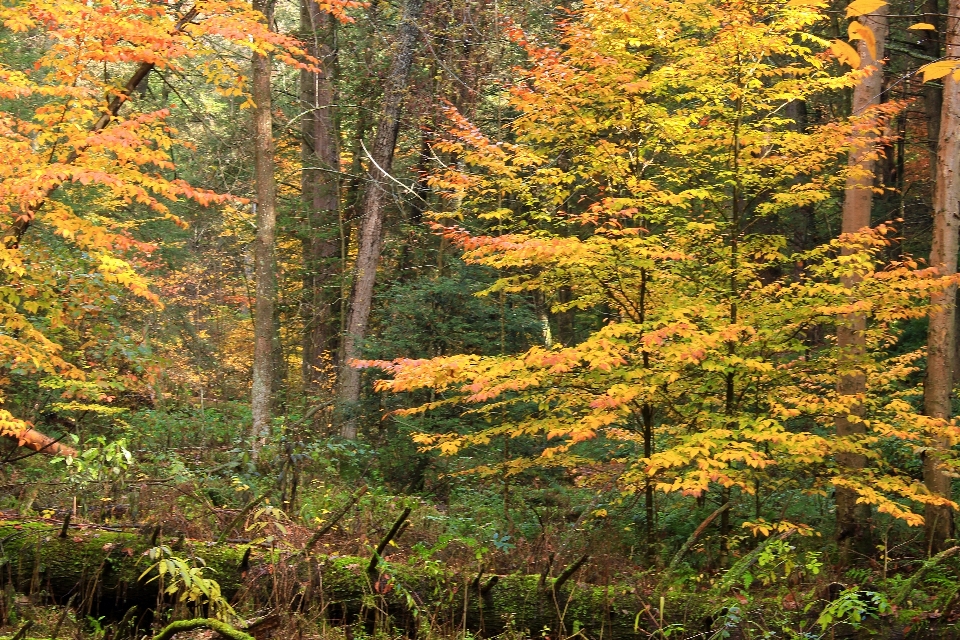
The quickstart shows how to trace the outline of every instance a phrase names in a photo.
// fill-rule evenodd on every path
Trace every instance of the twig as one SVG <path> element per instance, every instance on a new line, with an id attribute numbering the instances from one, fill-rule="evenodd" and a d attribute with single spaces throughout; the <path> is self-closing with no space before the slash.
<path id="1" fill-rule="evenodd" d="M 304 547 L 301 553 L 309 553 L 322 536 L 331 530 L 346 514 L 368 490 L 368 486 L 364 485 L 351 496 L 351 498 L 339 511 L 335 513 L 323 527 L 313 534 Z"/>
<path id="2" fill-rule="evenodd" d="M 237 515 L 221 533 L 216 542 L 218 544 L 224 543 L 227 539 L 230 533 L 238 524 L 242 523 L 250 512 L 255 507 L 266 498 L 266 494 L 261 496 L 249 502 Z"/>
<path id="3" fill-rule="evenodd" d="M 578 570 L 586 563 L 589 558 L 589 554 L 584 554 L 575 562 L 564 569 L 555 581 L 552 586 L 554 597 L 556 597 L 562 587 L 572 576 Z"/>
<path id="4" fill-rule="evenodd" d="M 51 634 L 50 640 L 56 640 L 58 636 L 61 627 L 76 597 L 76 592 L 70 596 L 70 597 L 63 611 L 59 617 Z"/>
<path id="5" fill-rule="evenodd" d="M 25 636 L 26 632 L 33 626 L 34 622 L 33 620 L 28 620 L 17 632 L 12 638 L 11 640 L 22 640 Z"/>
<path id="6" fill-rule="evenodd" d="M 61 531 L 59 535 L 60 538 L 66 538 L 71 518 L 71 513 L 67 512 L 62 525 Z"/>
<path id="7" fill-rule="evenodd" d="M 375 577 L 377 566 L 387 546 L 395 537 L 403 524 L 409 516 L 412 509 L 407 506 L 393 525 L 388 533 L 381 541 L 374 552 L 367 569 L 368 574 Z"/>

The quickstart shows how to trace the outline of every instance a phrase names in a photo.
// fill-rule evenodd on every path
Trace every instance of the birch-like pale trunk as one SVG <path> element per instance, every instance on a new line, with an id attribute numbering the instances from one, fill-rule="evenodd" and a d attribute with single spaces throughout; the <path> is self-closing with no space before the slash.
<path id="1" fill-rule="evenodd" d="M 255 53 L 252 57 L 251 89 L 253 103 L 252 132 L 256 189 L 256 219 L 257 231 L 254 243 L 255 294 L 254 325 L 254 353 L 251 400 L 252 412 L 251 455 L 254 460 L 258 458 L 261 445 L 268 434 L 271 422 L 274 367 L 274 343 L 276 339 L 274 316 L 276 297 L 276 192 L 271 103 L 271 78 L 272 66 L 270 56 Z M 271 24 L 274 0 L 254 0 L 253 8 L 262 13 Z"/>
<path id="2" fill-rule="evenodd" d="M 842 370 L 838 385 L 839 394 L 849 397 L 849 414 L 838 416 L 835 422 L 838 437 L 856 438 L 867 431 L 862 421 L 863 409 L 860 399 L 865 394 L 865 375 L 857 366 L 857 361 L 864 355 L 866 318 L 863 314 L 849 314 L 837 329 L 837 339 L 841 354 Z M 845 183 L 841 233 L 854 233 L 871 225 L 872 192 L 877 162 L 871 157 L 874 152 L 874 136 L 868 133 L 855 143 L 848 156 L 848 165 L 852 171 Z M 864 40 L 859 40 L 858 51 L 861 58 L 861 68 L 873 67 L 873 71 L 855 87 L 852 105 L 853 115 L 860 115 L 870 108 L 879 104 L 882 92 L 884 45 L 888 31 L 888 6 L 884 5 L 872 13 L 859 17 L 860 22 L 872 30 L 876 39 L 876 57 L 872 55 Z M 849 559 L 851 547 L 863 552 L 872 551 L 870 537 L 869 506 L 857 504 L 857 492 L 841 487 L 836 490 L 836 536 L 845 560 Z M 862 469 L 867 462 L 864 455 L 853 453 L 837 453 L 837 460 L 840 466 L 853 470 Z M 847 287 L 855 286 L 859 277 L 844 278 L 843 284 Z M 847 254 L 857 249 L 846 249 Z"/>

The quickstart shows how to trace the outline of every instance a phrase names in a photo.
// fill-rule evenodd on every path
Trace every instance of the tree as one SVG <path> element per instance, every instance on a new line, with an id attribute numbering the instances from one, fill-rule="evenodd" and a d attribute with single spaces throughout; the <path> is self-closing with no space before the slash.
<path id="1" fill-rule="evenodd" d="M 933 240 L 930 255 L 930 263 L 942 276 L 952 276 L 957 273 L 958 236 L 960 232 L 960 115 L 960 84 L 957 77 L 960 71 L 949 70 L 943 74 L 943 99 L 935 168 Z M 934 309 L 930 315 L 927 349 L 927 371 L 924 389 L 924 410 L 931 418 L 948 421 L 952 416 L 953 361 L 956 350 L 956 286 L 952 285 L 933 294 L 931 301 Z M 950 447 L 950 439 L 941 439 L 924 456 L 924 479 L 932 495 L 951 498 L 951 475 L 945 467 L 945 450 Z M 948 539 L 954 536 L 953 510 L 951 505 L 929 505 L 926 516 L 926 530 L 929 550 L 939 551 Z M 960 3 L 950 0 L 946 25 L 946 63 L 952 66 L 960 51 Z"/>
<path id="2" fill-rule="evenodd" d="M 303 312 L 304 320 L 302 366 L 304 389 L 311 395 L 316 395 L 323 381 L 323 373 L 330 363 L 326 358 L 337 355 L 340 324 L 341 241 L 340 232 L 340 146 L 336 99 L 337 51 L 335 44 L 337 20 L 333 14 L 321 10 L 313 0 L 301 0 L 301 31 L 308 53 L 319 60 L 319 71 L 302 70 L 300 77 L 300 106 L 303 111 L 301 153 L 303 163 L 301 185 L 305 224 L 302 232 L 303 260 Z"/>
<path id="3" fill-rule="evenodd" d="M 273 385 L 276 364 L 274 360 L 278 337 L 275 325 L 276 283 L 276 188 L 271 91 L 272 64 L 268 52 L 254 52 L 252 58 L 252 99 L 254 103 L 252 123 L 256 193 L 257 232 L 254 251 L 256 287 L 254 318 L 254 353 L 253 364 L 251 454 L 256 459 L 263 439 L 268 435 L 272 419 Z M 254 0 L 254 9 L 262 14 L 269 30 L 273 20 L 274 0 Z"/>
<path id="4" fill-rule="evenodd" d="M 511 90 L 513 142 L 493 141 L 453 111 L 450 140 L 436 147 L 459 158 L 466 168 L 446 167 L 431 182 L 449 193 L 470 229 L 444 228 L 443 232 L 465 250 L 465 260 L 499 269 L 505 274 L 489 291 L 552 293 L 565 286 L 572 298 L 553 310 L 579 309 L 597 318 L 591 336 L 577 344 L 496 357 L 471 355 L 367 363 L 391 374 L 377 389 L 395 391 L 433 389 L 435 400 L 398 412 L 410 416 L 447 406 L 489 421 L 490 425 L 473 432 L 420 433 L 422 446 L 450 454 L 506 437 L 525 440 L 534 453 L 476 471 L 513 474 L 539 466 L 566 467 L 591 486 L 613 481 L 626 494 L 653 489 L 718 500 L 756 532 L 805 526 L 793 519 L 770 523 L 762 507 L 761 493 L 788 486 L 809 495 L 835 487 L 853 492 L 859 501 L 916 526 L 922 522 L 910 504 L 943 504 L 881 454 L 888 440 L 929 444 L 939 428 L 919 416 L 911 404 L 919 390 L 907 384 L 920 353 L 890 354 L 897 321 L 926 315 L 925 295 L 947 285 L 910 261 L 883 262 L 890 227 L 860 230 L 809 250 L 790 250 L 782 230 L 797 207 L 830 207 L 831 195 L 847 184 L 843 155 L 868 123 L 819 122 L 801 131 L 778 112 L 785 102 L 809 99 L 818 91 L 852 85 L 859 77 L 826 73 L 821 41 L 808 32 L 824 16 L 816 7 L 720 1 L 694 7 L 647 0 L 613 5 L 602 0 L 586 3 L 580 18 L 565 25 L 561 48 L 545 47 L 516 30 L 533 63 Z M 864 436 L 854 439 L 830 433 L 838 415 L 850 415 L 851 398 L 837 384 L 849 365 L 847 350 L 808 336 L 812 329 L 842 325 L 852 313 L 865 316 L 862 351 Z M 637 431 L 635 413 L 655 410 L 657 418 Z M 837 464 L 845 456 L 864 456 L 862 469 Z M 897 105 L 877 107 L 873 119 L 889 119 Z M 721 522 L 721 559 L 733 527 Z"/>
<path id="5" fill-rule="evenodd" d="M 0 151 L 19 160 L 0 169 L 0 214 L 7 216 L 2 250 L 3 302 L 0 320 L 7 332 L 3 340 L 7 372 L 83 387 L 94 375 L 62 351 L 63 332 L 79 325 L 85 316 L 113 305 L 118 297 L 133 295 L 153 304 L 159 300 L 134 264 L 155 249 L 155 245 L 138 241 L 132 232 L 139 217 L 160 216 L 179 221 L 168 208 L 170 203 L 185 198 L 205 206 L 233 199 L 194 187 L 176 176 L 172 148 L 185 144 L 168 122 L 171 110 L 139 111 L 135 92 L 155 70 L 180 71 L 189 60 L 203 68 L 214 89 L 230 96 L 243 94 L 243 80 L 215 53 L 221 43 L 276 52 L 291 64 L 302 52 L 294 40 L 265 31 L 243 3 L 229 1 L 204 3 L 203 9 L 164 4 L 77 2 L 10 3 L 0 7 L 0 19 L 13 36 L 42 35 L 49 46 L 0 63 L 0 97 L 5 101 L 0 116 Z M 2 409 L 2 432 L 8 435 L 26 434 L 30 424 Z M 84 393 L 95 399 L 109 396 L 87 386 Z"/>
<path id="6" fill-rule="evenodd" d="M 338 400 L 345 415 L 341 425 L 341 435 L 348 439 L 357 439 L 357 422 L 355 416 L 350 415 L 360 397 L 361 385 L 360 371 L 351 364 L 358 356 L 368 327 L 381 250 L 385 207 L 396 142 L 400 127 L 400 118 L 418 36 L 417 21 L 423 9 L 423 0 L 406 0 L 398 32 L 398 38 L 385 89 L 381 117 L 369 159 L 368 182 L 363 202 L 356 261 L 343 342 L 343 365 L 339 378 Z"/>
<path id="7" fill-rule="evenodd" d="M 870 118 L 872 109 L 879 105 L 883 87 L 883 74 L 884 44 L 887 37 L 887 5 L 886 4 L 850 23 L 850 33 L 858 38 L 858 56 L 865 75 L 853 89 L 852 111 L 855 117 Z M 871 227 L 871 209 L 876 167 L 876 133 L 864 127 L 852 147 L 848 161 L 851 169 L 848 175 L 844 196 L 841 233 L 854 234 Z M 866 380 L 857 367 L 857 361 L 861 356 L 866 343 L 866 316 L 862 314 L 851 314 L 846 321 L 837 326 L 837 343 L 850 364 L 840 378 L 839 389 L 841 395 L 850 397 L 851 406 L 849 415 L 839 415 L 836 423 L 837 435 L 843 437 L 856 437 L 866 434 L 866 428 L 862 420 L 859 399 L 866 391 Z M 860 553 L 869 553 L 873 550 L 870 537 L 869 506 L 858 504 L 856 492 L 840 486 L 837 490 L 837 537 L 848 556 L 850 544 L 854 543 Z M 853 468 L 862 468 L 868 463 L 864 456 L 852 456 L 840 453 L 838 463 Z M 853 286 L 855 282 L 847 281 L 844 285 Z"/>

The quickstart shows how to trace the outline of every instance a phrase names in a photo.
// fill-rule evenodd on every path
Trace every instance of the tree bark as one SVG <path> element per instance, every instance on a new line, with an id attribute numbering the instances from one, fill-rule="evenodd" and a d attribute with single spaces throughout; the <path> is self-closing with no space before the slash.
<path id="1" fill-rule="evenodd" d="M 960 85 L 951 73 L 943 78 L 943 96 L 935 172 L 933 237 L 929 264 L 942 275 L 954 275 L 957 270 L 958 235 L 960 231 L 960 177 L 958 173 L 960 157 Z M 924 389 L 924 408 L 928 417 L 950 419 L 953 374 L 952 370 L 956 339 L 956 285 L 932 294 L 931 301 L 935 310 L 930 314 L 927 349 L 927 371 Z M 949 507 L 928 506 L 925 514 L 928 549 L 936 553 L 944 548 L 945 541 L 953 536 L 953 511 Z M 928 451 L 924 458 L 924 482 L 932 494 L 949 498 L 951 494 L 951 478 L 941 467 L 937 453 Z M 946 58 L 956 60 L 960 54 L 960 0 L 950 0 L 946 25 Z M 946 439 L 934 443 L 939 448 L 948 449 L 950 444 Z"/>
<path id="2" fill-rule="evenodd" d="M 302 316 L 304 320 L 302 366 L 303 386 L 307 396 L 316 396 L 323 387 L 328 355 L 336 354 L 339 333 L 340 289 L 340 247 L 339 228 L 340 162 L 339 133 L 337 120 L 335 79 L 337 74 L 336 18 L 321 10 L 314 0 L 301 0 L 301 34 L 308 53 L 320 60 L 318 72 L 302 70 L 300 77 L 301 88 L 302 130 L 301 156 L 302 160 L 301 189 L 305 223 L 302 234 L 303 282 Z"/>
<path id="3" fill-rule="evenodd" d="M 389 73 L 383 100 L 383 110 L 370 156 L 367 187 L 363 204 L 357 257 L 350 300 L 350 306 L 343 341 L 343 356 L 338 397 L 342 414 L 341 435 L 350 440 L 357 438 L 356 405 L 360 397 L 361 381 L 360 371 L 350 365 L 351 361 L 359 356 L 362 343 L 366 335 L 372 304 L 376 274 L 381 252 L 385 206 L 388 194 L 388 184 L 400 123 L 400 118 L 418 34 L 416 23 L 422 12 L 424 0 L 407 0 L 399 27 L 395 53 Z"/>
<path id="4" fill-rule="evenodd" d="M 252 122 L 253 126 L 254 164 L 256 188 L 256 210 L 257 230 L 254 246 L 254 264 L 256 280 L 254 322 L 254 354 L 251 401 L 252 407 L 251 456 L 256 460 L 263 441 L 270 430 L 276 332 L 274 321 L 276 290 L 276 195 L 271 103 L 271 76 L 272 68 L 270 56 L 255 53 L 252 58 L 252 98 L 255 104 Z M 263 14 L 271 28 L 274 0 L 253 0 L 253 8 Z"/>
<path id="5" fill-rule="evenodd" d="M 936 160 L 941 116 L 942 94 L 941 88 L 934 83 L 926 83 L 923 88 L 924 108 L 926 118 L 927 138 L 926 143 L 929 150 L 931 174 L 933 179 L 936 180 Z M 939 33 L 940 25 L 939 0 L 925 0 L 923 7 L 923 22 L 937 26 L 937 30 L 922 30 L 924 54 L 933 59 L 940 59 L 940 42 Z"/>
<path id="6" fill-rule="evenodd" d="M 850 406 L 848 415 L 837 416 L 835 423 L 837 436 L 854 438 L 866 433 L 861 398 L 865 392 L 865 376 L 856 363 L 864 355 L 866 318 L 864 314 L 849 314 L 837 328 L 838 345 L 840 349 L 841 367 L 838 391 L 841 395 L 849 397 Z M 842 214 L 842 233 L 854 233 L 871 226 L 872 190 L 877 162 L 869 156 L 874 153 L 874 135 L 866 134 L 852 147 L 848 160 L 848 166 L 858 172 L 847 177 Z M 860 40 L 858 48 L 863 67 L 873 66 L 873 71 L 854 88 L 852 106 L 853 115 L 861 115 L 871 107 L 879 104 L 882 91 L 883 70 L 880 62 L 884 56 L 884 45 L 888 32 L 887 19 L 888 7 L 884 5 L 871 13 L 860 17 L 860 22 L 873 30 L 876 40 L 876 58 L 872 55 L 864 40 Z M 871 552 L 869 513 L 869 506 L 857 504 L 856 491 L 841 487 L 836 490 L 836 535 L 845 562 L 849 561 L 851 546 L 864 553 Z M 865 468 L 866 460 L 865 455 L 845 452 L 836 454 L 839 466 L 854 470 Z M 854 276 L 842 279 L 845 287 L 853 287 L 860 279 Z M 856 253 L 857 248 L 846 248 L 844 254 Z"/>
<path id="7" fill-rule="evenodd" d="M 77 451 L 73 448 L 60 442 L 56 439 L 46 435 L 31 427 L 27 427 L 18 433 L 5 433 L 1 435 L 17 441 L 20 446 L 28 448 L 39 453 L 76 457 L 78 455 Z"/>

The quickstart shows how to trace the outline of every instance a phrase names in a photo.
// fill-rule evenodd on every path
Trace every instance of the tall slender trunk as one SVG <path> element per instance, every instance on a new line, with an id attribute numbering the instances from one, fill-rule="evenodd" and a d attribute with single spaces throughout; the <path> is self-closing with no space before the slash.
<path id="1" fill-rule="evenodd" d="M 348 439 L 357 439 L 357 420 L 353 413 L 360 396 L 361 383 L 360 371 L 350 365 L 351 361 L 359 356 L 362 342 L 366 335 L 372 305 L 376 273 L 380 258 L 383 226 L 389 179 L 386 174 L 391 170 L 395 147 L 399 131 L 401 111 L 406 91 L 418 33 L 416 23 L 422 11 L 424 0 L 407 0 L 399 27 L 395 53 L 388 76 L 383 101 L 383 110 L 370 156 L 369 179 L 363 203 L 358 250 L 348 315 L 343 342 L 343 363 L 340 376 L 339 400 L 341 407 L 347 414 L 341 425 L 341 435 Z"/>
<path id="2" fill-rule="evenodd" d="M 927 138 L 926 142 L 929 150 L 931 174 L 934 180 L 936 179 L 936 160 L 941 116 L 942 94 L 941 87 L 934 83 L 926 83 L 923 88 L 924 108 L 926 119 Z M 939 32 L 941 22 L 939 12 L 939 0 L 925 0 L 923 6 L 923 21 L 936 26 L 938 30 L 922 30 L 924 54 L 934 59 L 939 59 L 941 50 Z"/>
<path id="3" fill-rule="evenodd" d="M 861 419 L 863 410 L 859 397 L 865 393 L 865 376 L 856 363 L 864 354 L 866 318 L 863 314 L 849 314 L 837 329 L 837 338 L 843 362 L 837 390 L 842 396 L 850 396 L 849 414 L 836 417 L 835 424 L 837 436 L 854 438 L 867 432 Z M 871 225 L 872 192 L 877 161 L 868 157 L 873 151 L 874 136 L 870 134 L 857 141 L 849 155 L 848 164 L 851 168 L 858 167 L 858 174 L 848 176 L 844 196 L 841 231 L 845 233 L 854 233 Z M 876 57 L 872 56 L 865 42 L 861 40 L 858 48 L 863 67 L 872 66 L 875 70 L 853 90 L 852 115 L 860 115 L 869 108 L 879 104 L 882 91 L 883 70 L 879 62 L 884 57 L 884 45 L 887 35 L 887 5 L 861 17 L 860 22 L 872 29 L 876 38 Z M 856 491 L 841 487 L 836 490 L 836 535 L 845 562 L 849 561 L 852 546 L 862 553 L 870 551 L 869 507 L 857 504 Z M 866 461 L 865 455 L 850 453 L 837 453 L 837 461 L 840 466 L 855 470 L 864 468 Z M 843 278 L 845 287 L 853 287 L 860 279 L 856 277 Z M 848 254 L 855 252 L 855 247 L 843 251 Z"/>
<path id="4" fill-rule="evenodd" d="M 335 78 L 337 74 L 336 19 L 328 13 L 321 11 L 315 0 L 301 0 L 301 34 L 308 53 L 319 60 L 320 72 L 300 71 L 300 99 L 303 112 L 301 154 L 302 163 L 301 190 L 305 221 L 302 230 L 303 283 L 302 314 L 304 322 L 302 364 L 302 376 L 305 394 L 315 396 L 323 386 L 328 356 L 336 353 L 339 333 L 340 289 L 340 223 L 339 219 L 340 169 L 339 131 L 337 127 Z"/>
<path id="5" fill-rule="evenodd" d="M 276 193 L 271 104 L 271 61 L 269 56 L 254 54 L 252 58 L 252 98 L 254 102 L 253 125 L 254 164 L 256 188 L 256 216 L 257 230 L 254 246 L 256 293 L 254 317 L 254 351 L 252 397 L 251 455 L 256 461 L 263 440 L 270 430 L 274 367 L 274 344 L 276 337 L 274 318 L 276 291 L 276 258 L 275 254 L 276 220 Z M 274 0 L 253 0 L 253 8 L 263 14 L 271 26 Z"/>
<path id="6" fill-rule="evenodd" d="M 954 275 L 957 269 L 958 235 L 960 231 L 960 130 L 960 85 L 951 73 L 943 78 L 943 96 L 935 172 L 933 238 L 929 263 L 942 275 Z M 952 370 L 956 339 L 956 286 L 951 286 L 931 296 L 931 302 L 937 310 L 930 314 L 927 351 L 927 372 L 924 390 L 925 413 L 931 417 L 948 419 L 951 415 Z M 941 549 L 947 539 L 953 537 L 953 510 L 947 507 L 928 506 L 925 513 L 928 548 L 934 552 Z M 949 498 L 951 494 L 951 477 L 939 466 L 939 455 L 928 451 L 924 459 L 924 481 L 932 494 Z M 960 53 L 960 0 L 949 0 L 946 25 L 946 58 L 957 60 Z M 939 441 L 936 446 L 946 449 L 951 445 L 948 441 Z"/>

